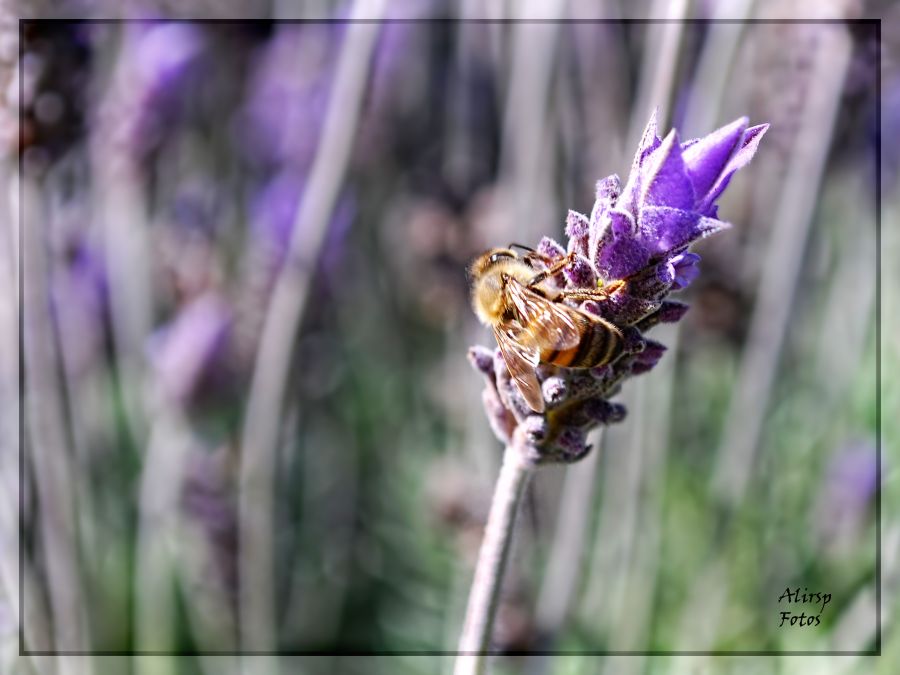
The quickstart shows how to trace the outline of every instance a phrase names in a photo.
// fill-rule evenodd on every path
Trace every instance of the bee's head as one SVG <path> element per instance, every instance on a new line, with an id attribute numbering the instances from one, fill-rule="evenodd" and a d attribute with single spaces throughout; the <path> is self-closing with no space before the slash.
<path id="1" fill-rule="evenodd" d="M 489 250 L 475 258 L 468 268 L 468 275 L 470 280 L 478 279 L 495 266 L 511 259 L 518 259 L 517 255 L 512 249 L 506 248 L 495 248 Z"/>

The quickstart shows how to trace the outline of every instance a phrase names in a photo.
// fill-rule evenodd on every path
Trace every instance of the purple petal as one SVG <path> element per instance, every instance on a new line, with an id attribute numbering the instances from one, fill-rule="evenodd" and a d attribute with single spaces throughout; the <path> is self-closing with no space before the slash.
<path id="1" fill-rule="evenodd" d="M 598 248 L 595 263 L 596 269 L 603 279 L 607 280 L 620 279 L 633 274 L 645 267 L 649 260 L 651 251 L 646 248 L 640 241 L 627 237 L 612 237 L 604 241 Z"/>
<path id="2" fill-rule="evenodd" d="M 587 217 L 571 209 L 568 213 L 566 221 L 565 232 L 569 239 L 568 250 L 570 252 L 574 251 L 586 257 L 588 256 L 589 234 L 589 222 Z"/>
<path id="3" fill-rule="evenodd" d="M 769 126 L 768 123 L 747 128 L 744 132 L 741 140 L 740 147 L 734 154 L 710 190 L 699 202 L 697 210 L 705 215 L 714 215 L 714 203 L 729 184 L 731 178 L 736 171 L 749 163 L 758 149 L 759 143 Z"/>
<path id="4" fill-rule="evenodd" d="M 677 270 L 673 286 L 678 289 L 685 289 L 699 274 L 699 268 L 696 266 L 689 266 L 679 270 Z"/>
<path id="5" fill-rule="evenodd" d="M 606 400 L 594 398 L 585 401 L 582 405 L 582 411 L 592 428 L 595 424 L 610 424 L 620 422 L 624 419 L 626 411 L 624 405 L 617 403 L 612 403 Z"/>
<path id="6" fill-rule="evenodd" d="M 509 443 L 516 425 L 516 419 L 512 413 L 504 405 L 495 387 L 489 385 L 484 388 L 482 392 L 482 402 L 486 412 L 490 426 L 496 437 L 503 443 Z"/>
<path id="7" fill-rule="evenodd" d="M 658 279 L 665 284 L 669 285 L 673 284 L 676 275 L 674 266 L 669 259 L 658 266 L 656 270 Z"/>
<path id="8" fill-rule="evenodd" d="M 640 232 L 639 237 L 646 247 L 655 252 L 664 252 L 680 248 L 694 241 L 731 226 L 726 222 L 704 217 L 694 212 L 662 206 L 644 208 L 641 213 Z"/>
<path id="9" fill-rule="evenodd" d="M 603 303 L 601 315 L 620 326 L 633 325 L 659 308 L 659 297 L 644 297 L 643 294 L 617 293 Z M 629 350 L 629 343 L 626 335 L 626 350 Z"/>
<path id="10" fill-rule="evenodd" d="M 644 207 L 640 215 L 640 239 L 652 250 L 658 252 L 664 252 L 687 244 L 700 236 L 697 227 L 700 217 L 697 213 L 667 206 Z"/>
<path id="11" fill-rule="evenodd" d="M 653 340 L 648 340 L 644 350 L 640 353 L 634 356 L 631 366 L 631 374 L 636 375 L 647 372 L 656 366 L 662 356 L 667 349 L 665 345 Z"/>
<path id="12" fill-rule="evenodd" d="M 614 205 L 621 191 L 621 182 L 618 174 L 613 174 L 597 181 L 595 188 L 595 200 L 610 206 Z"/>
<path id="13" fill-rule="evenodd" d="M 541 255 L 551 259 L 556 259 L 564 257 L 566 254 L 566 250 L 560 244 L 550 237 L 544 236 L 539 243 L 536 250 Z"/>
<path id="14" fill-rule="evenodd" d="M 662 143 L 657 134 L 657 109 L 654 110 L 644 131 L 632 164 L 631 170 L 625 187 L 621 190 L 621 194 L 616 203 L 621 208 L 627 210 L 636 210 L 638 197 L 642 182 L 642 168 L 648 160 L 650 155 L 656 151 Z"/>
<path id="15" fill-rule="evenodd" d="M 484 374 L 492 380 L 495 376 L 494 365 L 494 351 L 479 345 L 469 347 L 468 358 L 473 367 Z"/>
<path id="16" fill-rule="evenodd" d="M 676 323 L 683 317 L 689 308 L 689 305 L 676 301 L 665 301 L 660 308 L 658 314 L 659 321 L 662 323 Z"/>
<path id="17" fill-rule="evenodd" d="M 613 174 L 597 182 L 596 187 L 596 196 L 594 205 L 590 216 L 589 229 L 589 237 L 595 240 L 600 234 L 604 224 L 605 216 L 608 212 L 618 201 L 621 190 L 621 186 L 618 174 Z"/>
<path id="18" fill-rule="evenodd" d="M 742 117 L 689 145 L 682 145 L 684 163 L 697 195 L 706 195 L 727 164 L 739 142 L 747 126 L 748 121 L 747 117 Z"/>
<path id="19" fill-rule="evenodd" d="M 654 340 L 647 340 L 643 351 L 635 355 L 635 361 L 646 364 L 656 365 L 667 349 L 666 345 Z"/>
<path id="20" fill-rule="evenodd" d="M 677 131 L 673 130 L 647 160 L 643 168 L 641 205 L 651 205 L 668 206 L 683 209 L 693 209 L 695 202 L 694 190 L 683 159 Z"/>
<path id="21" fill-rule="evenodd" d="M 700 256 L 691 252 L 686 252 L 672 257 L 668 262 L 673 278 L 673 284 L 676 289 L 682 289 L 688 286 L 699 274 L 699 268 L 697 264 L 700 260 Z"/>
<path id="22" fill-rule="evenodd" d="M 550 376 L 542 384 L 542 391 L 545 401 L 552 407 L 562 402 L 566 398 L 568 391 L 565 379 L 559 376 Z"/>
<path id="23" fill-rule="evenodd" d="M 650 371 L 657 364 L 653 363 L 649 364 L 636 361 L 634 361 L 631 366 L 630 371 L 632 375 L 638 375 L 643 374 Z"/>
<path id="24" fill-rule="evenodd" d="M 663 301 L 658 309 L 641 319 L 636 325 L 639 330 L 644 332 L 661 323 L 675 323 L 679 321 L 690 307 L 686 304 L 675 301 Z"/>
<path id="25" fill-rule="evenodd" d="M 579 288 L 594 288 L 596 285 L 596 277 L 589 261 L 585 257 L 578 255 L 573 262 L 564 269 L 564 276 L 571 286 Z"/>
<path id="26" fill-rule="evenodd" d="M 539 444 L 545 441 L 552 434 L 546 417 L 541 415 L 531 414 L 524 418 L 520 424 L 520 429 L 529 442 L 533 444 Z"/>
<path id="27" fill-rule="evenodd" d="M 708 217 L 701 217 L 697 225 L 697 230 L 701 239 L 721 231 L 732 227 L 731 223 L 714 218 Z"/>
<path id="28" fill-rule="evenodd" d="M 617 237 L 634 237 L 637 233 L 637 226 L 631 214 L 623 211 L 615 210 L 609 211 L 610 223 L 610 227 L 613 234 Z"/>
<path id="29" fill-rule="evenodd" d="M 658 125 L 657 121 L 658 113 L 658 108 L 655 108 L 644 130 L 636 153 L 633 161 L 632 170 L 634 173 L 643 164 L 648 155 L 658 148 L 661 142 L 658 136 Z"/>
<path id="30" fill-rule="evenodd" d="M 585 431 L 571 428 L 566 428 L 556 439 L 555 444 L 560 455 L 559 460 L 565 463 L 575 462 L 586 456 L 592 447 L 587 442 Z"/>

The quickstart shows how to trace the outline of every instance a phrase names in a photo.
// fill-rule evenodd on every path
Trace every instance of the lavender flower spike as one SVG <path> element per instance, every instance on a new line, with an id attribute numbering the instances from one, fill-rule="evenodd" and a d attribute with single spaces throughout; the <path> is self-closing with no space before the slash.
<path id="1" fill-rule="evenodd" d="M 566 219 L 567 247 L 545 236 L 525 261 L 515 259 L 515 252 L 498 248 L 479 257 L 473 265 L 473 307 L 481 320 L 497 329 L 505 351 L 473 347 L 469 353 L 470 362 L 487 379 L 482 401 L 493 430 L 506 447 L 469 597 L 454 674 L 483 673 L 484 653 L 489 648 L 503 574 L 519 503 L 529 477 L 540 463 L 576 461 L 588 454 L 587 433 L 596 426 L 621 421 L 626 412 L 623 405 L 609 402 L 626 378 L 650 371 L 664 354 L 666 346 L 643 335 L 660 322 L 678 322 L 688 306 L 665 298 L 690 284 L 698 274 L 699 255 L 686 251 L 692 242 L 728 227 L 717 215 L 716 202 L 736 171 L 751 160 L 768 125 L 750 127 L 743 117 L 701 139 L 682 143 L 674 129 L 664 139 L 658 138 L 655 112 L 642 135 L 625 188 L 615 175 L 599 181 L 590 218 L 570 210 Z M 562 367 L 540 361 L 543 354 L 555 362 L 562 347 L 572 350 L 571 340 L 552 342 L 554 335 L 571 334 L 570 324 L 601 326 L 600 321 L 588 322 L 546 303 L 563 302 L 614 325 L 603 335 L 617 346 L 590 368 Z M 533 291 L 533 296 L 511 284 L 511 279 Z M 570 317 L 564 322 L 552 318 L 557 314 Z"/>
<path id="2" fill-rule="evenodd" d="M 564 368 L 542 363 L 535 366 L 545 402 L 545 412 L 535 413 L 512 380 L 499 349 L 491 363 L 482 347 L 473 361 L 488 380 L 484 408 L 498 437 L 506 443 L 518 434 L 530 462 L 574 462 L 590 451 L 585 438 L 593 427 L 622 420 L 625 409 L 609 402 L 625 379 L 651 370 L 662 356 L 665 347 L 645 337 L 644 332 L 660 322 L 677 322 L 688 307 L 666 299 L 670 293 L 687 287 L 699 274 L 700 256 L 687 250 L 693 242 L 731 226 L 718 218 L 716 203 L 736 171 L 750 162 L 768 125 L 748 126 L 748 118 L 740 118 L 700 139 L 682 142 L 674 129 L 662 138 L 658 137 L 655 113 L 645 129 L 624 188 L 615 174 L 599 181 L 590 218 L 571 210 L 566 217 L 566 247 L 546 237 L 540 241 L 532 261 L 537 271 L 568 256 L 570 262 L 551 281 L 559 291 L 583 290 L 577 301 L 556 299 L 613 323 L 622 332 L 625 349 L 613 362 L 594 369 Z M 602 288 L 617 280 L 626 281 L 616 290 L 604 295 Z"/>

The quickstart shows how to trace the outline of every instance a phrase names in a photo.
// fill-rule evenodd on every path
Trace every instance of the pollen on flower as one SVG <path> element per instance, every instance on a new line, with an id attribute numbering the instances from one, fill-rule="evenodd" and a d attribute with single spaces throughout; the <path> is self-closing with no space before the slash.
<path id="1" fill-rule="evenodd" d="M 700 256 L 687 250 L 693 242 L 731 227 L 718 218 L 716 203 L 736 171 L 750 162 L 768 125 L 749 126 L 747 118 L 740 118 L 702 138 L 681 142 L 676 129 L 660 139 L 655 112 L 645 128 L 624 187 L 616 174 L 597 181 L 594 205 L 589 217 L 570 209 L 565 220 L 566 246 L 545 235 L 536 246 L 538 258 L 552 263 L 571 255 L 571 260 L 554 279 L 562 291 L 582 289 L 594 292 L 575 294 L 577 308 L 611 323 L 620 334 L 620 353 L 614 361 L 591 369 L 567 368 L 541 363 L 535 370 L 545 402 L 545 412 L 539 415 L 530 408 L 512 378 L 501 352 L 474 347 L 469 351 L 470 362 L 487 377 L 486 410 L 498 437 L 507 443 L 519 427 L 535 462 L 573 462 L 588 454 L 587 433 L 595 427 L 624 420 L 625 406 L 608 400 L 619 392 L 624 379 L 650 371 L 664 355 L 666 346 L 644 335 L 657 324 L 679 322 L 689 306 L 668 298 L 670 293 L 686 288 L 700 274 Z M 625 281 L 613 293 L 597 293 L 620 279 Z"/>

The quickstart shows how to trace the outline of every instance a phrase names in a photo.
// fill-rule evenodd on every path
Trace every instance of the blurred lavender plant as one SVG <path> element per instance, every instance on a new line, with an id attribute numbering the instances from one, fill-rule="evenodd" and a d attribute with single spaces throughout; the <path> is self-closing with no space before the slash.
<path id="1" fill-rule="evenodd" d="M 206 379 L 217 374 L 213 365 L 217 365 L 219 370 L 226 370 L 221 362 L 225 355 L 231 326 L 231 311 L 225 300 L 215 293 L 211 292 L 198 297 L 184 306 L 170 323 L 159 329 L 151 336 L 148 351 L 161 387 L 172 401 L 187 403 Z"/>
<path id="2" fill-rule="evenodd" d="M 884 469 L 878 470 L 878 453 L 872 439 L 855 439 L 842 445 L 828 461 L 813 513 L 814 518 L 813 527 L 825 551 L 832 556 L 845 555 L 856 550 L 858 541 L 879 488 L 879 477 L 884 475 Z"/>
<path id="3" fill-rule="evenodd" d="M 333 76 L 334 58 L 343 39 L 343 27 L 339 24 L 288 24 L 279 27 L 270 41 L 258 55 L 248 85 L 247 98 L 234 129 L 236 141 L 249 160 L 256 164 L 275 168 L 287 166 L 305 177 L 314 158 L 326 111 Z"/>
<path id="4" fill-rule="evenodd" d="M 628 181 L 623 188 L 616 174 L 597 182 L 596 199 L 590 218 L 571 210 L 566 220 L 567 248 L 545 236 L 536 249 L 550 263 L 573 254 L 573 261 L 555 277 L 560 289 L 594 289 L 623 278 L 628 284 L 605 299 L 580 302 L 580 309 L 612 322 L 621 329 L 625 338 L 625 352 L 611 364 L 589 369 L 568 369 L 542 364 L 537 369 L 546 404 L 546 413 L 534 414 L 514 384 L 499 351 L 476 345 L 469 350 L 470 363 L 488 378 L 483 398 L 488 418 L 498 438 L 508 445 L 520 430 L 531 462 L 576 462 L 588 453 L 587 433 L 597 426 L 621 421 L 625 415 L 625 406 L 608 400 L 619 391 L 623 379 L 652 370 L 666 349 L 665 345 L 644 336 L 655 324 L 677 322 L 689 307 L 666 296 L 689 285 L 698 276 L 700 256 L 687 250 L 691 243 L 731 226 L 717 217 L 717 202 L 734 174 L 751 160 L 768 125 L 748 126 L 748 120 L 742 117 L 702 138 L 681 142 L 675 129 L 662 140 L 657 135 L 656 112 L 647 125 L 634 158 Z"/>
<path id="5" fill-rule="evenodd" d="M 125 36 L 126 45 L 118 62 L 111 93 L 97 111 L 96 128 L 108 130 L 99 140 L 105 150 L 119 150 L 134 160 L 143 160 L 171 133 L 173 125 L 183 107 L 189 84 L 199 71 L 205 46 L 203 33 L 197 26 L 187 23 L 157 22 L 149 21 L 128 23 Z"/>

